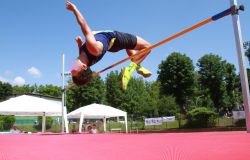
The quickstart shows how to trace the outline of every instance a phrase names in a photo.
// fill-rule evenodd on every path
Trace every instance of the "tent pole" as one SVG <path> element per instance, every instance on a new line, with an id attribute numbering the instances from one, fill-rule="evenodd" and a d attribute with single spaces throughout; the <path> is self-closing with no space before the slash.
<path id="1" fill-rule="evenodd" d="M 106 134 L 106 117 L 103 118 L 104 127 L 104 131 Z"/>
<path id="2" fill-rule="evenodd" d="M 45 133 L 46 129 L 46 117 L 45 112 L 43 112 L 42 119 L 42 133 Z"/>
<path id="3" fill-rule="evenodd" d="M 64 101 L 65 95 L 65 93 L 64 86 L 65 88 L 64 83 L 64 66 L 65 56 L 66 55 L 62 54 L 62 108 L 61 123 L 61 132 L 64 133 L 64 103 L 65 99 Z"/>
<path id="4" fill-rule="evenodd" d="M 67 116 L 67 112 L 66 103 L 65 101 L 64 112 L 64 117 L 65 123 L 64 121 L 65 125 L 65 129 L 66 133 L 69 133 L 69 128 L 68 124 L 69 124 Z M 65 95 L 66 97 L 66 94 Z"/>
<path id="5" fill-rule="evenodd" d="M 79 127 L 79 133 L 83 132 L 82 131 L 82 127 L 84 116 L 83 112 L 81 112 L 80 120 Z"/>
<path id="6" fill-rule="evenodd" d="M 125 115 L 125 125 L 126 133 L 128 133 L 127 118 L 127 112 Z"/>

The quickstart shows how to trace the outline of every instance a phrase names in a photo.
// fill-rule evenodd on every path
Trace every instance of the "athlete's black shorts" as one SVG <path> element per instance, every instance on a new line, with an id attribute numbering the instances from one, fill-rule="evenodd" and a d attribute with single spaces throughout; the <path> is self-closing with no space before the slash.
<path id="1" fill-rule="evenodd" d="M 114 31 L 116 39 L 115 40 L 113 46 L 107 51 L 113 52 L 117 52 L 123 49 L 134 49 L 136 47 L 137 43 L 137 37 L 134 35 L 126 33 L 115 31 Z"/>

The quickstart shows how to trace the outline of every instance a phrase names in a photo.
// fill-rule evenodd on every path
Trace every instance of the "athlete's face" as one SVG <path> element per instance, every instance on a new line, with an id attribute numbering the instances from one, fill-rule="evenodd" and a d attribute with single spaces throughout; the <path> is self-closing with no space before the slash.
<path id="1" fill-rule="evenodd" d="M 87 65 L 83 63 L 80 59 L 77 59 L 73 68 L 71 71 L 72 76 L 78 76 L 80 72 L 87 70 Z"/>

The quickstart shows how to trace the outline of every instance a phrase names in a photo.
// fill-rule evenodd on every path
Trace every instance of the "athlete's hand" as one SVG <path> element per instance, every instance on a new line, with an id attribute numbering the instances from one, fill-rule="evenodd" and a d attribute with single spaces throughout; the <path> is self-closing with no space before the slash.
<path id="1" fill-rule="evenodd" d="M 75 39 L 79 48 L 82 46 L 83 42 L 81 36 L 77 36 Z"/>
<path id="2" fill-rule="evenodd" d="M 74 11 L 76 8 L 76 6 L 72 3 L 68 1 L 66 3 L 66 8 L 71 11 Z"/>

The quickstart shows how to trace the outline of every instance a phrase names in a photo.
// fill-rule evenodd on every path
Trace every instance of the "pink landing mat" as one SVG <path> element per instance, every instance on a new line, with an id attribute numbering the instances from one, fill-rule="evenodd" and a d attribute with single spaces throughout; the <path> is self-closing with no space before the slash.
<path id="1" fill-rule="evenodd" d="M 121 134 L 117 133 L 101 134 L 49 134 L 45 135 L 37 134 L 0 134 L 0 160 L 250 160 L 250 133 L 244 132 L 197 132 L 195 133 L 169 133 L 147 134 Z"/>

